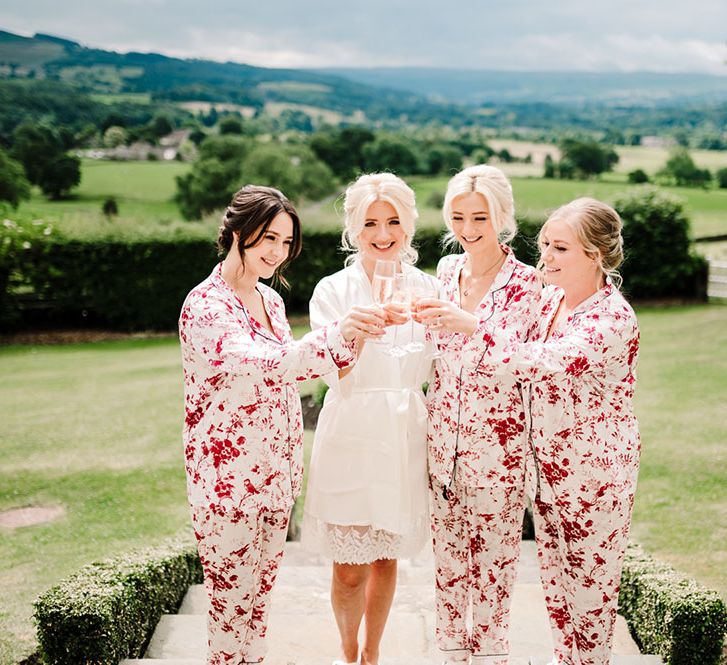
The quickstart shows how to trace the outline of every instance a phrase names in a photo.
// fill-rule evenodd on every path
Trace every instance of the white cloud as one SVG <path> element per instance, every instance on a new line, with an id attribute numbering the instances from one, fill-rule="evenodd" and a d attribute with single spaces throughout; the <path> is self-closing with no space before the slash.
<path id="1" fill-rule="evenodd" d="M 657 35 L 638 37 L 627 34 L 612 34 L 590 37 L 579 34 L 550 34 L 546 35 L 527 35 L 516 40 L 509 54 L 510 69 L 605 71 L 699 72 L 718 74 L 727 74 L 727 46 L 723 43 L 706 41 L 692 38 L 670 39 Z"/>
<path id="2" fill-rule="evenodd" d="M 62 11 L 57 11 L 57 0 L 4 0 L 0 13 L 0 28 L 27 34 L 40 31 L 76 40 L 86 45 L 122 51 L 155 51 L 179 57 L 234 61 L 269 67 L 382 66 L 418 66 L 482 69 L 628 71 L 689 71 L 727 74 L 725 35 L 727 8 L 726 0 L 664 0 L 636 3 L 630 0 L 565 0 L 547 5 L 530 0 L 511 0 L 507 3 L 459 0 L 448 7 L 414 0 L 400 0 L 393 11 L 390 0 L 367 0 L 366 5 L 329 0 L 263 2 L 259 0 L 212 0 L 206 6 L 190 0 L 119 0 L 109 3 L 87 0 L 65 0 Z"/>

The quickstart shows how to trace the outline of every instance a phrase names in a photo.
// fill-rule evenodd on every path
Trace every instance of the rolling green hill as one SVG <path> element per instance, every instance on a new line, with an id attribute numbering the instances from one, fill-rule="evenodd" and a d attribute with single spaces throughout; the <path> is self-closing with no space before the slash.
<path id="1" fill-rule="evenodd" d="M 82 92 L 98 94 L 131 94 L 150 93 L 153 100 L 182 101 L 200 101 L 229 103 L 261 109 L 267 103 L 292 103 L 332 110 L 349 117 L 361 111 L 369 121 L 382 121 L 406 117 L 411 121 L 450 120 L 468 116 L 469 112 L 449 104 L 430 102 L 415 94 L 371 86 L 333 75 L 306 70 L 270 69 L 229 62 L 223 63 L 201 60 L 185 60 L 152 53 L 121 53 L 86 47 L 74 42 L 40 34 L 28 38 L 0 31 L 0 76 L 21 78 L 48 79 L 72 84 Z"/>
<path id="2" fill-rule="evenodd" d="M 20 107 L 12 113 L 0 113 L 0 140 L 25 109 L 33 107 L 27 118 L 32 121 L 43 120 L 43 105 L 58 106 L 51 98 L 65 94 L 47 85 L 66 85 L 87 96 L 79 108 L 87 108 L 88 101 L 127 104 L 126 108 L 113 110 L 125 116 L 134 115 L 133 106 L 145 106 L 150 117 L 165 103 L 195 112 L 213 105 L 250 115 L 263 111 L 272 116 L 284 109 L 303 112 L 330 124 L 349 123 L 398 129 L 403 125 L 447 125 L 456 129 L 469 126 L 491 128 L 502 135 L 521 136 L 525 130 L 529 138 L 552 141 L 571 131 L 605 135 L 608 142 L 619 143 L 639 142 L 641 136 L 672 136 L 697 148 L 724 149 L 727 144 L 727 76 L 692 74 L 550 72 L 500 72 L 407 68 L 302 70 L 264 68 L 237 63 L 175 58 L 153 53 L 121 53 L 88 47 L 62 38 L 40 34 L 30 38 L 0 31 L 0 103 Z M 26 85 L 3 94 L 2 86 L 21 83 Z M 4 115 L 11 115 L 16 119 L 4 120 Z"/>

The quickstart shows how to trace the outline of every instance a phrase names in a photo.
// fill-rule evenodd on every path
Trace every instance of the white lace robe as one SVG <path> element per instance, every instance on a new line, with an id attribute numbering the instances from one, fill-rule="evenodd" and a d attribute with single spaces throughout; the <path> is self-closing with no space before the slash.
<path id="1" fill-rule="evenodd" d="M 384 353 L 396 334 L 396 343 L 403 344 L 412 340 L 412 322 L 388 329 L 382 345 L 367 343 L 354 369 L 341 380 L 336 372 L 323 376 L 329 387 L 316 429 L 305 502 L 302 536 L 304 544 L 342 563 L 366 563 L 380 559 L 413 556 L 429 537 L 429 523 L 426 436 L 427 415 L 421 386 L 430 375 L 432 348 L 427 343 L 424 350 L 397 359 Z M 370 283 L 361 264 L 356 263 L 320 281 L 310 302 L 311 328 L 316 329 L 338 319 L 350 306 L 373 304 Z M 425 342 L 424 327 L 413 323 L 414 340 Z M 404 266 L 405 272 L 420 272 L 416 268 Z"/>

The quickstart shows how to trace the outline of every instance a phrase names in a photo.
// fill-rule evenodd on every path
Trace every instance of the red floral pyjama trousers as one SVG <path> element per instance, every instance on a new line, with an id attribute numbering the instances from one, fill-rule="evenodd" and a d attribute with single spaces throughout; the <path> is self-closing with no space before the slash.
<path id="1" fill-rule="evenodd" d="M 519 557 L 524 507 L 524 489 L 519 487 L 474 488 L 461 486 L 455 482 L 446 492 L 439 482 L 432 478 L 432 522 L 436 577 L 436 637 L 439 648 L 448 660 L 469 662 L 484 665 L 507 665 L 509 646 L 508 634 L 511 599 Z M 469 614 L 471 602 L 471 622 Z"/>
<path id="2" fill-rule="evenodd" d="M 266 511 L 223 518 L 206 508 L 192 508 L 192 518 L 198 542 L 198 549 L 204 572 L 204 584 L 211 603 L 207 622 L 208 638 L 208 665 L 237 665 L 262 662 L 267 650 L 265 640 L 270 597 L 282 558 L 289 517 L 289 511 Z"/>
<path id="3" fill-rule="evenodd" d="M 563 501 L 562 497 L 553 504 L 536 499 L 534 507 L 534 521 L 542 583 L 553 636 L 555 658 L 565 665 L 609 665 L 617 608 L 621 570 L 628 536 L 633 500 L 633 493 L 610 490 L 595 503 L 575 500 Z M 575 511 L 569 506 L 580 506 Z"/>

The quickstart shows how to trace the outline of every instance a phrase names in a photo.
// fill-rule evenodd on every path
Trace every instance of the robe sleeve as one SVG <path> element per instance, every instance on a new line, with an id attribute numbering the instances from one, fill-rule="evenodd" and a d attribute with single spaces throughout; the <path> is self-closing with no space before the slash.
<path id="1" fill-rule="evenodd" d="M 316 331 L 340 319 L 347 309 L 336 291 L 334 283 L 329 279 L 324 279 L 315 288 L 309 304 L 309 311 L 311 330 Z M 338 374 L 338 369 L 344 369 L 340 367 L 321 376 L 330 389 L 336 387 L 345 395 L 349 394 L 352 382 L 350 375 L 341 380 Z"/>

